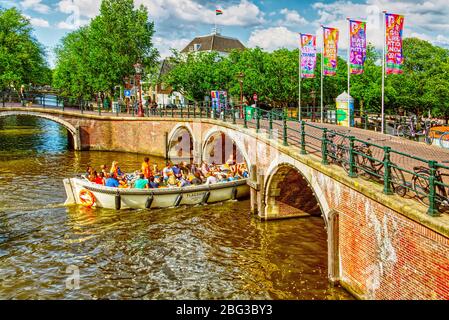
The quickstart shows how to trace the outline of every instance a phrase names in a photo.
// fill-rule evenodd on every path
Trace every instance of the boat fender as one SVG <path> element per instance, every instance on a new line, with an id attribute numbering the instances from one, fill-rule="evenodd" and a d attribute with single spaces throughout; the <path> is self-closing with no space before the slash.
<path id="1" fill-rule="evenodd" d="M 210 191 L 208 191 L 204 194 L 201 204 L 204 205 L 207 203 L 211 194 Z"/>
<path id="2" fill-rule="evenodd" d="M 121 196 L 119 191 L 118 190 L 115 196 L 115 208 L 116 210 L 120 210 L 121 208 Z"/>
<path id="3" fill-rule="evenodd" d="M 146 209 L 150 209 L 154 200 L 154 196 L 152 193 L 147 199 L 145 206 Z"/>
<path id="4" fill-rule="evenodd" d="M 176 199 L 174 205 L 174 207 L 178 207 L 180 204 L 182 200 L 183 196 L 182 194 L 179 194 Z"/>
<path id="5" fill-rule="evenodd" d="M 236 200 L 237 198 L 237 187 L 233 187 L 232 192 L 231 200 L 232 198 L 232 200 Z"/>
<path id="6" fill-rule="evenodd" d="M 90 208 L 95 204 L 96 200 L 96 199 L 93 193 L 90 191 L 86 189 L 82 189 L 79 193 L 79 196 L 81 204 L 86 207 Z"/>

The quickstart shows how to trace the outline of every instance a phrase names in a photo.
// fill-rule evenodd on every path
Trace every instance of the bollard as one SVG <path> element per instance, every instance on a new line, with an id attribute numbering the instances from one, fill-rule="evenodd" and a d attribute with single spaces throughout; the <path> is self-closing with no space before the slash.
<path id="1" fill-rule="evenodd" d="M 288 146 L 288 136 L 287 119 L 287 115 L 285 110 L 284 109 L 283 118 L 283 144 L 284 146 Z"/>
<path id="2" fill-rule="evenodd" d="M 305 122 L 303 119 L 301 122 L 301 153 L 302 155 L 306 155 L 307 154 L 306 147 L 306 139 L 305 126 Z"/>
<path id="3" fill-rule="evenodd" d="M 437 162 L 435 161 L 429 161 L 430 176 L 429 177 L 429 208 L 427 214 L 430 216 L 435 217 L 440 216 L 440 214 L 438 208 L 439 207 L 437 203 L 436 202 L 436 180 Z"/>
<path id="4" fill-rule="evenodd" d="M 349 177 L 354 178 L 358 177 L 357 176 L 356 172 L 354 151 L 355 141 L 356 138 L 352 136 L 350 137 L 349 138 L 349 160 L 348 158 L 349 164 L 349 168 L 348 173 Z"/>
<path id="5" fill-rule="evenodd" d="M 244 121 L 244 128 L 248 128 L 247 121 L 247 119 L 246 106 L 243 106 L 243 111 L 244 111 L 243 115 Z"/>
<path id="6" fill-rule="evenodd" d="M 389 195 L 390 195 L 394 194 L 391 187 L 391 164 L 390 157 L 391 147 L 384 147 L 384 161 L 383 159 L 384 167 L 384 194 Z"/>
<path id="7" fill-rule="evenodd" d="M 327 140 L 327 134 L 328 130 L 325 128 L 324 130 L 323 128 L 322 141 L 322 163 L 323 165 L 327 165 L 329 164 L 328 159 Z"/>
<path id="8" fill-rule="evenodd" d="M 268 112 L 269 122 L 269 139 L 272 139 L 273 137 L 273 116 L 272 111 L 270 111 Z"/>
<path id="9" fill-rule="evenodd" d="M 256 132 L 259 133 L 260 131 L 260 117 L 261 117 L 260 113 L 260 109 L 256 109 Z"/>

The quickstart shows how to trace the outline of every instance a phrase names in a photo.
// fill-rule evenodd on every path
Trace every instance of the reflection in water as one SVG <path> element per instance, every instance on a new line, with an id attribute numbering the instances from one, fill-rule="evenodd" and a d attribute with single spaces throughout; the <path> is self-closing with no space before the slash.
<path id="1" fill-rule="evenodd" d="M 85 298 L 132 299 L 351 299 L 343 289 L 329 287 L 327 279 L 327 253 L 326 234 L 322 218 L 290 220 L 271 223 L 262 223 L 249 216 L 249 202 L 231 202 L 203 207 L 181 208 L 151 211 L 139 210 L 118 212 L 110 210 L 62 207 L 65 197 L 61 179 L 84 171 L 88 163 L 96 167 L 119 158 L 123 169 L 130 171 L 140 167 L 142 155 L 100 152 L 67 152 L 66 130 L 48 121 L 22 117 L 0 119 L 0 298 L 37 299 Z M 65 287 L 67 267 L 74 265 L 80 269 L 80 290 L 69 290 Z M 28 130 L 36 130 L 36 135 L 10 134 L 19 127 Z M 161 159 L 152 158 L 151 161 L 162 163 Z"/>

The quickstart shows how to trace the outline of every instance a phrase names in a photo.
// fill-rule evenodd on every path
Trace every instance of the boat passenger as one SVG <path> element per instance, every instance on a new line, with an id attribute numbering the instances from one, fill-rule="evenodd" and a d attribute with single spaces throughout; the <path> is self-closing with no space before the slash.
<path id="1" fill-rule="evenodd" d="M 101 165 L 101 168 L 100 166 L 102 173 L 103 173 L 105 178 L 107 178 L 109 176 L 108 169 L 106 165 Z"/>
<path id="2" fill-rule="evenodd" d="M 218 181 L 216 177 L 210 173 L 209 173 L 205 176 L 207 176 L 206 185 L 210 185 L 218 183 Z"/>
<path id="3" fill-rule="evenodd" d="M 151 189 L 155 189 L 159 188 L 159 184 L 156 180 L 154 176 L 153 176 L 149 178 L 148 188 Z"/>
<path id="4" fill-rule="evenodd" d="M 123 174 L 121 170 L 117 161 L 113 161 L 110 172 L 110 174 L 116 178 L 123 176 Z"/>
<path id="5" fill-rule="evenodd" d="M 182 177 L 182 173 L 180 168 L 176 164 L 171 168 L 175 177 L 175 178 L 180 179 Z"/>
<path id="6" fill-rule="evenodd" d="M 164 168 L 162 173 L 163 173 L 164 180 L 167 181 L 171 175 L 172 176 L 173 176 L 173 172 L 172 167 L 170 163 L 171 162 L 167 162 L 165 167 Z"/>
<path id="7" fill-rule="evenodd" d="M 176 187 L 178 186 L 178 182 L 174 175 L 170 175 L 168 178 L 167 182 L 167 186 L 170 187 Z"/>
<path id="8" fill-rule="evenodd" d="M 185 187 L 191 185 L 191 182 L 188 180 L 186 175 L 184 173 L 181 178 L 179 180 L 179 187 Z"/>
<path id="9" fill-rule="evenodd" d="M 119 186 L 120 185 L 118 180 L 113 176 L 112 176 L 107 179 L 106 178 L 105 186 L 108 187 L 118 188 Z"/>
<path id="10" fill-rule="evenodd" d="M 134 188 L 139 189 L 143 189 L 147 188 L 147 186 L 149 182 L 149 180 L 145 178 L 145 176 L 143 173 L 139 175 L 139 179 L 135 181 L 134 186 Z"/>
<path id="11" fill-rule="evenodd" d="M 145 178 L 148 179 L 152 174 L 150 166 L 149 159 L 150 158 L 146 157 L 144 159 L 144 163 L 143 161 L 141 170 Z"/>
<path id="12" fill-rule="evenodd" d="M 100 172 L 100 173 L 96 175 L 96 178 L 94 182 L 97 184 L 101 185 L 105 185 L 105 177 L 103 172 Z"/>

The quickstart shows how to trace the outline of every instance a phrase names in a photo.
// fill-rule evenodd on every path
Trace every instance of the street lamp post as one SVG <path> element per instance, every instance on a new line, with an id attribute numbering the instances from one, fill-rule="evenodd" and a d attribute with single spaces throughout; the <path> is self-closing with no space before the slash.
<path id="1" fill-rule="evenodd" d="M 143 117 L 144 115 L 143 111 L 142 98 L 141 88 L 140 84 L 142 71 L 142 66 L 140 63 L 136 63 L 134 66 L 136 74 L 135 77 L 137 87 L 139 91 L 139 102 L 138 113 L 138 117 Z"/>
<path id="2" fill-rule="evenodd" d="M 237 75 L 240 86 L 240 103 L 241 113 L 241 117 L 242 117 L 246 116 L 242 113 L 244 112 L 243 107 L 243 87 L 245 75 L 243 72 L 241 72 Z"/>

